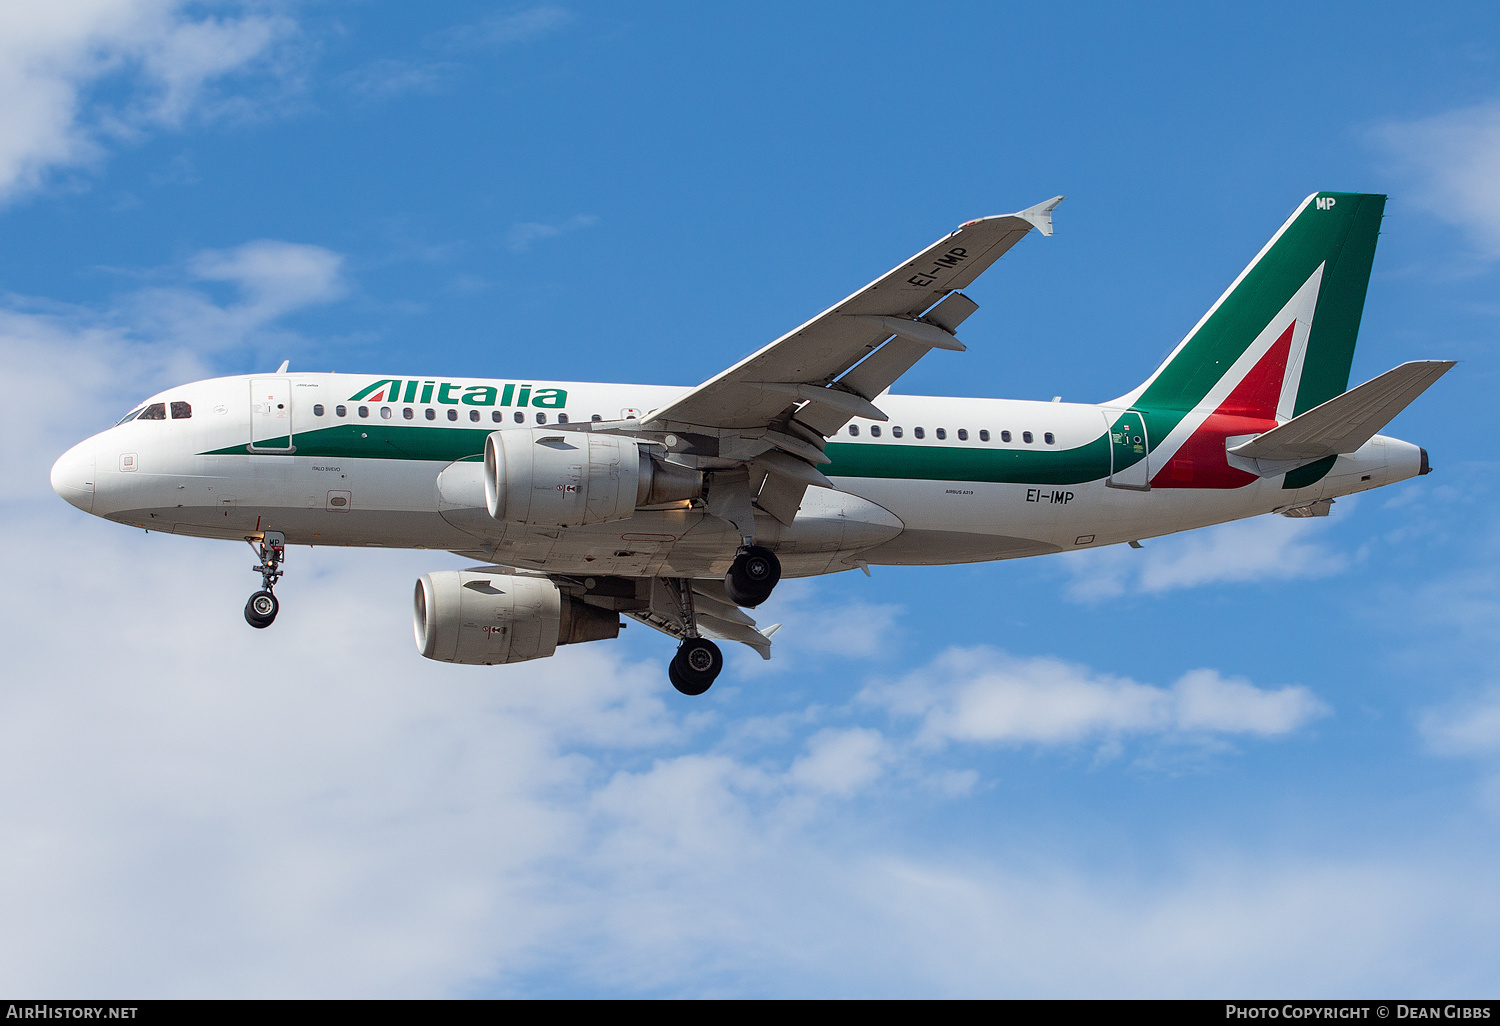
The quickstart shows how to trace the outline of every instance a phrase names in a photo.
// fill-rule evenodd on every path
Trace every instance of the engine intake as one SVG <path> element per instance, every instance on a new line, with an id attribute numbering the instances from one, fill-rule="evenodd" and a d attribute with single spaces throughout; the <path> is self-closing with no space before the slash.
<path id="1" fill-rule="evenodd" d="M 653 459 L 639 440 L 620 436 L 535 428 L 498 431 L 489 434 L 484 447 L 484 490 L 488 511 L 495 520 L 531 526 L 574 527 L 630 518 L 638 507 L 691 499 L 702 495 L 702 473 Z"/>
<path id="2" fill-rule="evenodd" d="M 551 580 L 482 570 L 432 572 L 417 580 L 414 597 L 414 625 L 416 645 L 423 656 L 440 661 L 478 665 L 513 663 L 554 655 L 556 646 L 617 637 L 621 625 L 617 614 L 565 596 Z"/>

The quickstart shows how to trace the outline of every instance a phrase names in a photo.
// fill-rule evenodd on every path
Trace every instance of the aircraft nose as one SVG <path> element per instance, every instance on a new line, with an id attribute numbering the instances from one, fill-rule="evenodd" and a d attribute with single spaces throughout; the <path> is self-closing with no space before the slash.
<path id="1" fill-rule="evenodd" d="M 51 471 L 50 480 L 54 491 L 71 504 L 86 512 L 92 512 L 95 496 L 95 465 L 92 442 L 87 441 L 75 446 L 63 454 L 55 463 Z"/>

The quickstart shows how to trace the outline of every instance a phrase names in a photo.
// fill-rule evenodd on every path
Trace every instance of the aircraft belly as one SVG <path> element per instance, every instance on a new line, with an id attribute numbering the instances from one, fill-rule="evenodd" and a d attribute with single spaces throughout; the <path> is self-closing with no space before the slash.
<path id="1" fill-rule="evenodd" d="M 900 536 L 875 546 L 859 556 L 871 562 L 929 564 L 969 562 L 1054 552 L 1072 544 L 1082 526 L 1093 520 L 1103 496 L 1102 481 L 1060 487 L 1003 483 L 896 479 L 840 479 L 840 485 L 890 510 L 905 524 Z"/>

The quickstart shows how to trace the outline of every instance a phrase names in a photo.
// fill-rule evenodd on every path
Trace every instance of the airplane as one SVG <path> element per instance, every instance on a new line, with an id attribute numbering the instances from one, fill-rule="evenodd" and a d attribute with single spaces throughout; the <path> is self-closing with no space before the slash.
<path id="1" fill-rule="evenodd" d="M 273 623 L 288 544 L 443 549 L 482 565 L 422 575 L 414 588 L 414 641 L 427 659 L 492 666 L 551 656 L 560 646 L 617 637 L 625 616 L 678 640 L 667 676 L 686 695 L 704 694 L 724 667 L 717 640 L 741 642 L 768 659 L 777 625 L 760 630 L 751 615 L 784 576 L 803 577 L 888 565 L 943 565 L 1033 556 L 1114 545 L 1258 515 L 1325 516 L 1336 498 L 1430 473 L 1427 450 L 1377 432 L 1455 364 L 1449 360 L 1410 361 L 1349 390 L 1349 374 L 1386 196 L 1325 191 L 1308 196 L 1151 376 L 1118 398 L 1096 404 L 896 395 L 889 388 L 931 349 L 964 351 L 956 331 L 978 306 L 961 291 L 1032 230 L 1049 237 L 1059 196 L 1016 213 L 972 220 L 802 325 L 696 387 L 495 379 L 278 372 L 213 378 L 161 391 L 56 460 L 50 482 L 62 499 L 91 514 L 146 530 L 251 543 L 262 582 L 243 611 L 252 628 Z"/>

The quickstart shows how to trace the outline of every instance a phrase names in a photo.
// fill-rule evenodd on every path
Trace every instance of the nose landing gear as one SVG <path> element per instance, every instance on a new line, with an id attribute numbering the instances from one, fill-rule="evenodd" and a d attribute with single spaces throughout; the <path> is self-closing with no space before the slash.
<path id="1" fill-rule="evenodd" d="M 273 593 L 275 582 L 285 573 L 279 568 L 285 557 L 285 536 L 279 532 L 265 532 L 258 545 L 251 539 L 246 539 L 260 559 L 260 564 L 252 568 L 262 575 L 262 589 L 255 592 L 248 600 L 244 610 L 245 619 L 253 628 L 262 629 L 273 623 L 279 610 L 279 603 Z"/>

